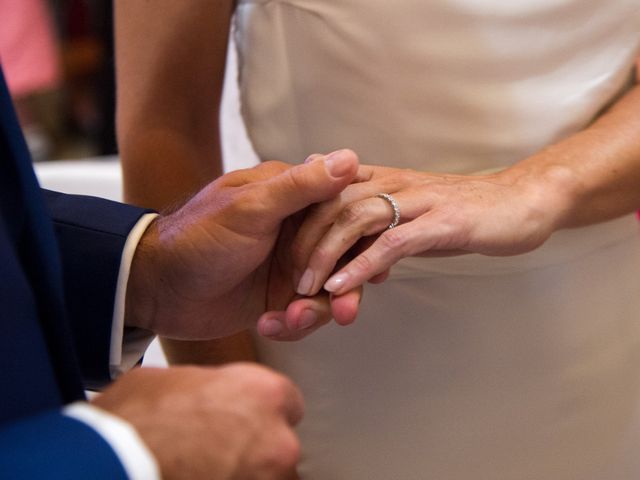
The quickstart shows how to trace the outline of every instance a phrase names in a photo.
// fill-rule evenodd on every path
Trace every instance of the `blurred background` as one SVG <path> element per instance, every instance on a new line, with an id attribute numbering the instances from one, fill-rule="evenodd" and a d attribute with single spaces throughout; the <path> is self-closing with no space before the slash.
<path id="1" fill-rule="evenodd" d="M 113 159 L 117 153 L 115 133 L 115 98 L 112 0 L 0 0 L 0 17 L 3 21 L 3 27 L 0 31 L 0 59 L 34 162 L 96 158 Z M 227 171 L 257 164 L 257 159 L 248 141 L 239 113 L 235 49 L 230 45 L 227 73 L 222 109 L 223 154 Z"/>
<path id="2" fill-rule="evenodd" d="M 43 187 L 68 193 L 88 194 L 116 200 L 122 197 L 121 174 L 115 138 L 115 98 L 112 0 L 0 0 L 0 16 L 3 25 L 0 31 L 0 60 L 40 182 Z M 240 116 L 237 83 L 237 65 L 234 45 L 230 43 L 221 113 L 222 145 L 226 171 L 255 165 L 258 161 L 248 139 Z M 158 343 L 154 342 L 145 356 L 145 365 L 165 365 L 166 361 Z"/>
<path id="3" fill-rule="evenodd" d="M 29 147 L 35 161 L 79 158 L 114 154 L 116 150 L 114 130 L 114 84 L 111 1 L 106 0 L 0 0 L 0 16 L 3 20 L 3 28 L 0 32 L 0 58 Z"/>

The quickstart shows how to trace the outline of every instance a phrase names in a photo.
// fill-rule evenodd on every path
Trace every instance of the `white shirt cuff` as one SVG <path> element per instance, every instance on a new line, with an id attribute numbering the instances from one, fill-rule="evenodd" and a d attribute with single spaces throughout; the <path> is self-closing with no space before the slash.
<path id="1" fill-rule="evenodd" d="M 150 213 L 142 216 L 128 235 L 123 251 L 119 271 L 115 297 L 112 324 L 110 350 L 110 370 L 112 379 L 134 367 L 142 357 L 154 337 L 153 333 L 140 329 L 134 329 L 124 334 L 124 319 L 126 294 L 131 265 L 138 244 L 144 233 L 150 224 L 159 214 Z"/>
<path id="2" fill-rule="evenodd" d="M 161 480 L 160 470 L 155 458 L 133 427 L 126 421 L 86 402 L 76 402 L 64 407 L 63 414 L 84 423 L 94 429 L 111 447 L 120 461 L 128 477 L 132 480 Z"/>

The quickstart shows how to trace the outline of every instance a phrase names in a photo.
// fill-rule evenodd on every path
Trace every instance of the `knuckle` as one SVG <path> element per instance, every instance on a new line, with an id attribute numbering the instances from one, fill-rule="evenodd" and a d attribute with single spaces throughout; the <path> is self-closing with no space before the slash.
<path id="1" fill-rule="evenodd" d="M 259 164 L 253 168 L 258 168 L 265 171 L 275 173 L 280 172 L 290 167 L 291 166 L 280 161 L 272 160 L 264 161 Z"/>
<path id="2" fill-rule="evenodd" d="M 306 212 L 305 221 L 311 223 L 316 223 L 321 222 L 325 223 L 332 218 L 332 213 L 334 206 L 335 200 L 329 200 L 318 204 L 313 205 L 308 208 Z"/>
<path id="3" fill-rule="evenodd" d="M 276 405 L 280 405 L 284 402 L 291 387 L 290 381 L 280 374 L 265 370 L 256 379 L 256 389 L 259 394 L 268 399 Z"/>
<path id="4" fill-rule="evenodd" d="M 356 257 L 353 261 L 353 264 L 356 269 L 363 272 L 369 272 L 373 267 L 373 261 L 369 257 L 366 252 Z"/>
<path id="5" fill-rule="evenodd" d="M 299 461 L 301 456 L 301 447 L 300 442 L 294 433 L 288 428 L 285 435 L 283 435 L 280 441 L 279 456 L 279 467 L 286 470 L 292 469 Z"/>
<path id="6" fill-rule="evenodd" d="M 284 173 L 287 177 L 293 191 L 305 191 L 308 187 L 308 183 L 306 180 L 305 170 L 299 168 L 293 167 L 290 168 Z"/>
<path id="7" fill-rule="evenodd" d="M 281 475 L 282 473 L 291 471 L 297 464 L 301 457 L 301 447 L 299 441 L 293 432 L 289 429 L 284 429 L 273 436 L 270 448 L 264 450 L 261 462 L 261 470 L 271 472 L 277 475 Z"/>
<path id="8" fill-rule="evenodd" d="M 353 150 L 349 148 L 345 148 L 341 149 L 344 155 L 347 155 L 352 156 L 358 158 L 358 157 L 357 153 Z"/>
<path id="9" fill-rule="evenodd" d="M 241 170 L 235 170 L 225 175 L 219 177 L 212 182 L 214 184 L 219 187 L 235 185 L 244 183 L 245 173 Z"/>
<path id="10" fill-rule="evenodd" d="M 253 396 L 261 401 L 259 402 L 268 410 L 282 410 L 294 387 L 292 382 L 286 377 L 268 368 L 258 365 L 247 363 L 239 363 L 241 364 L 221 367 L 217 370 L 224 372 L 225 377 L 237 385 L 244 391 L 251 391 Z"/>
<path id="11" fill-rule="evenodd" d="M 416 175 L 414 170 L 408 169 L 401 169 L 398 173 L 398 179 L 403 185 L 410 184 L 414 181 Z"/>
<path id="12" fill-rule="evenodd" d="M 224 208 L 236 210 L 235 214 L 238 215 L 246 216 L 261 215 L 266 208 L 255 184 L 248 184 L 238 188 L 233 197 L 222 206 Z"/>
<path id="13" fill-rule="evenodd" d="M 327 266 L 331 267 L 335 262 L 331 251 L 329 251 L 327 247 L 323 245 L 318 245 L 313 253 L 312 259 L 314 265 L 323 266 Z"/>
<path id="14" fill-rule="evenodd" d="M 397 229 L 392 229 L 386 231 L 381 235 L 379 240 L 380 244 L 384 251 L 398 253 L 403 252 L 406 247 L 407 242 L 407 238 L 401 230 Z"/>
<path id="15" fill-rule="evenodd" d="M 318 153 L 312 153 L 314 154 L 310 154 L 305 160 L 304 163 L 309 163 L 319 158 L 323 157 L 323 155 Z"/>
<path id="16" fill-rule="evenodd" d="M 214 369 L 226 377 L 257 386 L 261 386 L 266 381 L 264 377 L 269 377 L 274 374 L 272 371 L 267 368 L 260 365 L 248 362 L 237 362 Z"/>
<path id="17" fill-rule="evenodd" d="M 364 202 L 355 202 L 346 206 L 340 213 L 336 221 L 336 223 L 343 225 L 349 225 L 360 221 L 361 219 L 366 218 L 367 208 Z"/>
<path id="18" fill-rule="evenodd" d="M 297 236 L 290 245 L 288 254 L 291 258 L 295 267 L 303 270 L 314 251 L 314 247 L 315 239 L 312 243 L 310 239 Z"/>
<path id="19" fill-rule="evenodd" d="M 306 210 L 305 221 L 306 224 L 327 226 L 332 224 L 340 211 L 342 207 L 340 196 L 336 198 L 312 205 Z"/>

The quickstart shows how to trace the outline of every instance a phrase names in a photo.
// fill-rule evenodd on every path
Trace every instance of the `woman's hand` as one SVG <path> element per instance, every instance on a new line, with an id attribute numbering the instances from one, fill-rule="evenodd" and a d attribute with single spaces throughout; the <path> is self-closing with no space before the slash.
<path id="1" fill-rule="evenodd" d="M 435 174 L 381 167 L 361 166 L 354 185 L 347 187 L 337 199 L 318 206 L 301 228 L 293 244 L 295 279 L 300 294 L 315 294 L 323 287 L 334 294 L 341 294 L 368 280 L 380 281 L 389 267 L 402 258 L 414 255 L 448 255 L 473 252 L 489 255 L 513 255 L 530 251 L 541 245 L 555 230 L 598 223 L 638 210 L 640 202 L 640 88 L 637 84 L 584 130 L 577 132 L 498 173 L 474 176 Z M 398 203 L 401 214 L 399 227 L 385 231 L 392 218 L 392 207 L 384 200 L 375 196 L 379 193 L 391 194 Z M 354 258 L 325 283 L 340 258 Z"/>
<path id="2" fill-rule="evenodd" d="M 537 248 L 556 230 L 567 210 L 566 192 L 561 187 L 569 173 L 560 167 L 553 167 L 535 175 L 524 169 L 511 169 L 487 175 L 459 175 L 437 174 L 373 166 L 361 166 L 356 183 L 346 188 L 338 198 L 315 207 L 300 229 L 293 245 L 298 294 L 314 295 L 323 287 L 334 294 L 341 294 L 369 280 L 381 280 L 392 265 L 404 257 L 418 255 L 443 256 L 471 253 L 500 256 L 524 253 Z M 387 229 L 393 218 L 393 209 L 386 200 L 375 196 L 379 193 L 392 194 L 400 210 L 400 224 L 392 229 Z M 354 255 L 354 245 L 359 253 L 325 283 L 338 261 L 346 255 Z"/>

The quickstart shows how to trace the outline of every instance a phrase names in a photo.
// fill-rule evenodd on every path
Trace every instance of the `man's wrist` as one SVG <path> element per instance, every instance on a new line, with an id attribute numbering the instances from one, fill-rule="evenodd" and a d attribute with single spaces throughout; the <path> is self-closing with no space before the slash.
<path id="1" fill-rule="evenodd" d="M 157 310 L 157 284 L 158 278 L 156 265 L 158 261 L 158 221 L 156 217 L 146 228 L 139 241 L 131 264 L 126 293 L 124 324 L 127 327 L 133 327 L 153 331 L 153 319 Z"/>
<path id="2" fill-rule="evenodd" d="M 97 432 L 111 447 L 120 461 L 128 476 L 132 480 L 145 480 L 160 479 L 159 465 L 153 454 L 133 426 L 125 420 L 92 404 L 85 402 L 76 402 L 66 406 L 63 410 L 63 414 L 87 425 Z"/>

